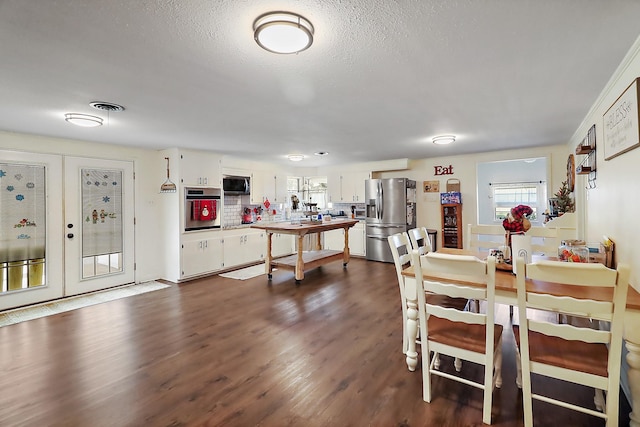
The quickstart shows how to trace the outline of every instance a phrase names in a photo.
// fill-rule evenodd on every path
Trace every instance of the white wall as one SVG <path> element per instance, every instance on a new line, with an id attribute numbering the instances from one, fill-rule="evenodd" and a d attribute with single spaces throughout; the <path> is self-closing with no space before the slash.
<path id="1" fill-rule="evenodd" d="M 477 164 L 483 162 L 520 159 L 536 157 L 546 157 L 548 161 L 548 167 L 550 178 L 547 187 L 547 194 L 554 194 L 566 178 L 566 145 L 560 145 L 553 146 L 475 154 L 414 160 L 409 162 L 409 169 L 401 171 L 382 172 L 375 175 L 380 178 L 399 177 L 405 177 L 416 180 L 418 189 L 417 206 L 417 225 L 437 230 L 438 247 L 441 247 L 441 218 L 439 193 L 424 193 L 422 187 L 422 181 L 440 181 L 440 191 L 446 191 L 446 181 L 450 178 L 455 178 L 460 180 L 463 208 L 463 224 L 477 223 Z M 453 175 L 435 176 L 435 166 L 449 166 L 453 166 Z M 465 237 L 463 232 L 463 242 Z"/>
<path id="2" fill-rule="evenodd" d="M 164 236 L 157 230 L 162 230 L 163 218 L 159 189 L 166 176 L 166 164 L 156 151 L 150 150 L 134 149 L 118 146 L 36 136 L 4 132 L 0 132 L 0 149 L 17 151 L 79 156 L 84 157 L 133 161 L 135 174 L 135 215 L 136 219 L 135 236 L 136 282 L 142 282 L 152 280 L 162 277 L 161 273 L 164 267 L 162 262 L 163 256 L 161 251 L 164 246 Z M 52 203 L 62 203 L 62 201 L 53 200 Z"/>
<path id="3" fill-rule="evenodd" d="M 597 171 L 596 188 L 586 190 L 587 183 L 584 175 L 577 175 L 575 194 L 577 201 L 578 222 L 579 232 L 587 241 L 601 241 L 603 234 L 608 236 L 615 241 L 616 262 L 625 262 L 631 266 L 631 285 L 640 290 L 640 204 L 637 194 L 638 183 L 640 179 L 640 147 L 607 161 L 604 160 L 603 133 L 603 115 L 624 91 L 640 74 L 640 37 L 614 74 L 565 148 L 565 157 L 572 152 L 585 136 L 592 125 L 596 124 L 596 163 Z M 576 166 L 583 159 L 579 154 L 576 158 Z"/>

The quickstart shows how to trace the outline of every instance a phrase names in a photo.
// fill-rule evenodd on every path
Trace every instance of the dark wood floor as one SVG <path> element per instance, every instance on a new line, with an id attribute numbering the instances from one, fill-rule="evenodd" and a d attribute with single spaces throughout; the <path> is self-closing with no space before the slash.
<path id="1" fill-rule="evenodd" d="M 433 403 L 427 404 L 421 398 L 421 372 L 408 372 L 401 349 L 401 319 L 398 289 L 393 265 L 353 259 L 346 270 L 337 262 L 308 272 L 304 282 L 296 286 L 291 272 L 275 271 L 271 285 L 262 277 L 244 281 L 214 277 L 192 281 L 165 289 L 10 326 L 0 328 L 0 425 L 5 426 L 336 426 L 469 426 L 481 424 L 482 391 L 441 378 L 436 378 Z M 503 372 L 504 386 L 494 394 L 493 419 L 496 426 L 522 426 L 521 396 L 515 385 L 515 364 L 511 329 L 505 327 Z M 536 402 L 534 408 L 536 426 L 603 426 L 602 420 Z M 533 382 L 587 405 L 593 398 L 593 391 L 559 383 Z M 480 378 L 481 368 L 465 362 L 463 372 L 470 377 Z M 621 425 L 628 425 L 629 404 L 623 399 Z M 509 326 L 508 308 L 502 307 L 499 319 Z M 446 369 L 452 369 L 450 360 L 442 360 Z"/>

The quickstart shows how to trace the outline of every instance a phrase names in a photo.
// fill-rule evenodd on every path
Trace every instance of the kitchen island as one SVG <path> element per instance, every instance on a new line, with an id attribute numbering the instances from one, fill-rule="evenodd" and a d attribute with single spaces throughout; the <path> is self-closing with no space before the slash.
<path id="1" fill-rule="evenodd" d="M 358 220 L 344 219 L 334 219 L 325 222 L 305 221 L 298 223 L 282 222 L 259 224 L 255 224 L 250 227 L 266 230 L 267 236 L 267 255 L 265 266 L 267 276 L 271 280 L 273 268 L 295 271 L 295 283 L 299 283 L 304 277 L 304 270 L 314 268 L 335 261 L 342 260 L 344 267 L 348 264 L 350 258 L 348 230 L 359 222 Z M 274 259 L 272 255 L 272 237 L 274 233 L 297 235 L 297 254 Z M 344 228 L 344 247 L 343 251 L 333 250 L 323 250 L 321 242 L 321 232 Z M 309 251 L 303 251 L 303 238 L 309 234 L 316 234 L 315 250 Z"/>

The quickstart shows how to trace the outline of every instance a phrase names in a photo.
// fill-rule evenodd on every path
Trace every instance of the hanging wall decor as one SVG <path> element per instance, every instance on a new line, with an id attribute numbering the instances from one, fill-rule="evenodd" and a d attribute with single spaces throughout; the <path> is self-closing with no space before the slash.
<path id="1" fill-rule="evenodd" d="M 639 114 L 638 103 L 640 87 L 638 82 L 640 78 L 636 78 L 631 84 L 605 113 L 603 117 L 604 156 L 605 160 L 609 160 L 639 146 L 640 146 Z"/>

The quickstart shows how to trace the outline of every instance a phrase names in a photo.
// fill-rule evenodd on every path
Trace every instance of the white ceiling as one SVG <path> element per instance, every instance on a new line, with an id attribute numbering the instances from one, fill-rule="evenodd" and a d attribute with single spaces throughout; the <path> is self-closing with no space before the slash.
<path id="1" fill-rule="evenodd" d="M 403 158 L 415 158 L 567 143 L 639 34 L 640 0 L 294 0 L 287 1 L 189 0 L 0 0 L 0 130 L 159 149 L 175 146 L 207 150 L 271 162 L 283 162 L 287 153 L 302 153 L 308 157 L 296 167 Z M 275 55 L 261 49 L 253 40 L 252 23 L 261 13 L 283 9 L 304 15 L 316 27 L 312 48 L 297 55 Z M 93 100 L 122 104 L 127 110 L 109 114 L 108 124 L 99 128 L 78 128 L 63 121 L 64 113 L 75 112 L 107 117 L 106 113 L 88 106 Z M 429 139 L 444 132 L 458 135 L 458 141 L 452 146 L 435 146 Z M 330 151 L 327 157 L 312 156 L 315 151 Z"/>

